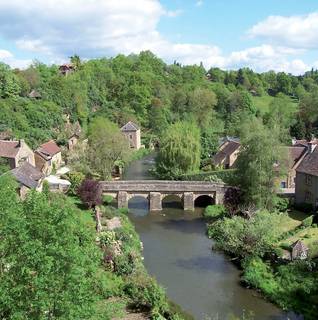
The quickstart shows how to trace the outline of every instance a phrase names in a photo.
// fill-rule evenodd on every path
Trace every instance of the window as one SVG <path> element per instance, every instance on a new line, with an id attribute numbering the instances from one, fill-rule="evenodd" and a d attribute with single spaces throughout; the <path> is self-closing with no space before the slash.
<path id="1" fill-rule="evenodd" d="M 310 203 L 312 200 L 312 196 L 311 192 L 307 191 L 305 194 L 305 202 Z"/>
<path id="2" fill-rule="evenodd" d="M 132 134 L 130 134 L 129 137 L 130 140 L 134 139 L 133 138 Z"/>
<path id="3" fill-rule="evenodd" d="M 306 174 L 306 183 L 305 181 L 306 185 L 311 186 L 312 184 L 312 176 L 308 174 Z"/>
<path id="4" fill-rule="evenodd" d="M 281 188 L 286 188 L 286 182 L 284 181 L 283 180 L 280 184 Z"/>

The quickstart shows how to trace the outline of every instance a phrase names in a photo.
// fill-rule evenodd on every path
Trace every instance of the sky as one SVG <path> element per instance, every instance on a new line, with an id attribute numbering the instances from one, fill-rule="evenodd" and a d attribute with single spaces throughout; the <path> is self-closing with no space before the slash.
<path id="1" fill-rule="evenodd" d="M 70 56 L 77 54 L 83 59 L 114 56 L 120 53 L 125 54 L 138 53 L 143 50 L 150 50 L 169 64 L 175 61 L 185 64 L 199 64 L 201 61 L 206 68 L 217 67 L 228 70 L 248 67 L 259 72 L 271 70 L 282 71 L 298 75 L 312 68 L 318 68 L 318 0 L 0 0 L 0 61 L 8 64 L 12 67 L 26 68 L 35 59 L 49 64 L 66 62 Z"/>

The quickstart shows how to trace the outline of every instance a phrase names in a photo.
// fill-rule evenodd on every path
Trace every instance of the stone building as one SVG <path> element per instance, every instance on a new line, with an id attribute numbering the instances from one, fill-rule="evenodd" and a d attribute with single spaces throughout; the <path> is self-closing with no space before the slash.
<path id="1" fill-rule="evenodd" d="M 26 195 L 29 190 L 34 189 L 38 191 L 42 191 L 42 184 L 44 177 L 43 173 L 41 172 L 35 167 L 29 163 L 25 161 L 22 165 L 10 171 L 10 172 L 19 184 L 18 192 L 20 197 L 24 199 Z"/>
<path id="2" fill-rule="evenodd" d="M 0 157 L 8 160 L 8 163 L 11 169 L 12 169 L 16 168 L 20 166 L 25 162 L 27 162 L 31 164 L 31 165 L 35 165 L 35 157 L 33 152 L 31 148 L 27 145 L 23 139 L 17 141 L 1 140 L 0 141 Z"/>
<path id="3" fill-rule="evenodd" d="M 71 64 L 64 64 L 59 66 L 59 70 L 60 74 L 66 76 L 74 72 L 75 70 L 74 66 Z"/>
<path id="4" fill-rule="evenodd" d="M 53 169 L 57 169 L 61 166 L 62 160 L 61 150 L 59 146 L 56 144 L 54 140 L 51 140 L 41 145 L 35 152 L 35 164 L 38 169 L 46 175 L 50 175 L 53 170 Z"/>
<path id="5" fill-rule="evenodd" d="M 122 133 L 126 136 L 129 142 L 130 147 L 134 149 L 139 150 L 141 147 L 141 133 L 140 129 L 136 124 L 131 121 L 130 121 L 127 123 L 120 129 Z"/>
<path id="6" fill-rule="evenodd" d="M 277 177 L 277 181 L 281 188 L 295 188 L 296 170 L 306 155 L 307 151 L 307 147 L 304 145 L 299 145 L 295 146 L 285 146 L 281 148 L 285 158 L 283 162 L 283 169 L 278 162 L 274 163 L 274 169 L 276 172 L 285 171 L 281 176 Z"/>
<path id="7" fill-rule="evenodd" d="M 307 153 L 302 161 L 296 170 L 296 175 L 295 198 L 295 203 L 299 205 L 303 204 L 307 204 L 312 205 L 315 210 L 318 206 L 318 149 L 315 144 L 309 144 Z"/>
<path id="8" fill-rule="evenodd" d="M 225 169 L 230 169 L 234 167 L 237 158 L 241 147 L 239 140 L 235 140 L 228 137 L 226 137 L 224 141 L 221 144 L 218 151 L 214 157 L 213 160 L 213 164 L 218 167 L 222 167 Z"/>
<path id="9" fill-rule="evenodd" d="M 296 260 L 298 259 L 303 260 L 308 258 L 308 254 L 309 248 L 300 240 L 299 240 L 294 243 L 293 243 L 291 247 L 292 251 L 291 252 L 291 256 L 292 260 Z"/>

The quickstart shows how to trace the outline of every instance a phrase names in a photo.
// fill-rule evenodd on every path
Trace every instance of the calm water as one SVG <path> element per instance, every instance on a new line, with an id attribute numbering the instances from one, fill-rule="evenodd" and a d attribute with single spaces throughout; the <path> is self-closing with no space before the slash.
<path id="1" fill-rule="evenodd" d="M 206 228 L 199 209 L 194 213 L 186 213 L 180 208 L 181 204 L 175 199 L 168 198 L 164 203 L 164 210 L 160 212 L 149 212 L 146 200 L 141 198 L 134 198 L 129 201 L 130 216 L 144 245 L 145 265 L 149 273 L 155 277 L 166 290 L 169 297 L 197 319 L 205 319 L 209 318 L 221 320 L 226 319 L 229 314 L 241 315 L 244 310 L 252 311 L 255 315 L 255 319 L 266 320 L 273 319 L 298 319 L 291 314 L 287 315 L 273 305 L 260 298 L 255 291 L 246 289 L 239 285 L 240 272 L 228 259 L 224 254 L 211 251 L 212 242 L 205 235 Z M 142 160 L 132 163 L 125 173 L 124 178 L 128 180 L 149 179 L 148 169 L 154 164 L 153 158 L 149 156 Z"/>

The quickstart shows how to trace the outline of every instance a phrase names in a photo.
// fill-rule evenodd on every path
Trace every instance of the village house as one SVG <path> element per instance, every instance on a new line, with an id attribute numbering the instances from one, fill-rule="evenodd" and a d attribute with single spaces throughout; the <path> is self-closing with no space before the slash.
<path id="1" fill-rule="evenodd" d="M 73 134 L 69 137 L 69 138 L 67 142 L 67 147 L 69 151 L 72 151 L 77 144 L 79 140 L 80 137 L 79 134 L 75 133 Z"/>
<path id="2" fill-rule="evenodd" d="M 299 165 L 296 170 L 296 175 L 295 198 L 295 203 L 298 205 L 306 204 L 311 205 L 315 210 L 318 206 L 318 149 L 316 144 L 308 143 L 308 150 L 304 158 Z"/>
<path id="3" fill-rule="evenodd" d="M 64 64 L 59 66 L 59 70 L 60 74 L 66 76 L 74 72 L 75 70 L 74 66 L 71 64 Z"/>
<path id="4" fill-rule="evenodd" d="M 296 170 L 304 158 L 307 152 L 307 147 L 304 145 L 298 145 L 296 146 L 285 146 L 281 148 L 281 149 L 284 154 L 285 158 L 283 162 L 283 168 L 279 162 L 274 163 L 274 169 L 277 173 L 283 171 L 283 173 L 277 178 L 280 188 L 295 188 Z"/>
<path id="5" fill-rule="evenodd" d="M 0 157 L 6 159 L 7 159 L 9 165 L 11 169 L 12 169 L 16 168 L 20 166 L 25 162 L 27 162 L 31 164 L 31 165 L 35 165 L 35 156 L 31 148 L 27 145 L 23 139 L 16 141 L 4 140 L 0 140 Z"/>
<path id="6" fill-rule="evenodd" d="M 132 148 L 138 150 L 141 148 L 141 133 L 140 129 L 136 124 L 131 121 L 130 121 L 127 123 L 120 129 L 123 134 L 125 135 L 129 142 L 130 148 Z"/>
<path id="7" fill-rule="evenodd" d="M 43 173 L 41 172 L 35 167 L 29 163 L 25 161 L 22 165 L 10 171 L 10 172 L 19 184 L 18 192 L 20 197 L 24 199 L 26 195 L 29 190 L 34 189 L 40 192 L 42 191 L 42 184 L 44 177 Z"/>
<path id="8" fill-rule="evenodd" d="M 52 171 L 59 168 L 62 162 L 62 158 L 61 151 L 60 147 L 56 144 L 54 140 L 51 140 L 41 145 L 35 152 L 35 164 L 36 166 L 40 171 L 46 175 L 51 175 Z"/>
<path id="9" fill-rule="evenodd" d="M 296 260 L 298 259 L 303 260 L 308 258 L 308 253 L 309 249 L 301 240 L 297 240 L 296 242 L 291 245 L 291 258 L 292 260 Z"/>
<path id="10" fill-rule="evenodd" d="M 214 166 L 219 167 L 221 167 L 225 169 L 230 169 L 234 167 L 235 167 L 235 163 L 237 159 L 240 149 L 241 146 L 239 140 L 237 139 L 226 137 L 225 139 L 221 141 L 221 144 L 217 153 L 216 154 L 213 158 L 213 162 Z"/>
<path id="11" fill-rule="evenodd" d="M 36 90 L 34 89 L 29 93 L 28 97 L 33 99 L 37 99 L 37 100 L 42 98 L 41 94 Z"/>

